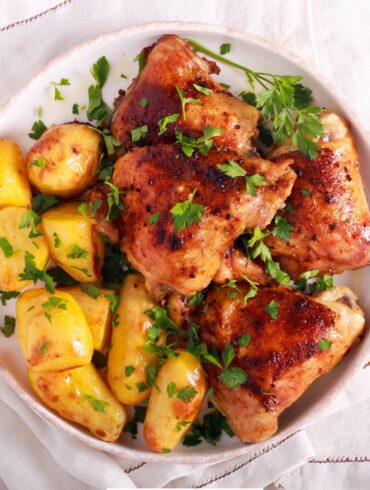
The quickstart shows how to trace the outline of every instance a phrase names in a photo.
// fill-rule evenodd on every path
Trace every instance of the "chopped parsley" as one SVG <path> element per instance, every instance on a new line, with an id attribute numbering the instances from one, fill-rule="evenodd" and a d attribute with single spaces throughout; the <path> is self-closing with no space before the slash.
<path id="1" fill-rule="evenodd" d="M 112 314 L 114 314 L 118 306 L 119 302 L 119 298 L 113 291 L 104 295 L 105 298 L 109 300 L 110 306 L 110 310 Z"/>
<path id="2" fill-rule="evenodd" d="M 231 49 L 231 44 L 229 43 L 223 43 L 220 47 L 220 49 L 219 50 L 221 55 L 224 55 L 229 53 Z"/>
<path id="3" fill-rule="evenodd" d="M 102 89 L 107 79 L 109 72 L 109 63 L 105 56 L 99 58 L 95 64 L 93 64 L 90 71 L 97 84 L 96 85 L 92 85 L 88 88 L 89 106 L 88 104 L 87 116 L 89 121 L 96 121 L 99 126 L 107 123 L 111 117 L 112 111 L 103 100 L 102 93 Z"/>
<path id="4" fill-rule="evenodd" d="M 137 383 L 136 385 L 139 392 L 143 392 L 147 390 L 148 388 L 148 387 L 145 382 L 139 382 L 141 383 Z"/>
<path id="5" fill-rule="evenodd" d="M 0 301 L 3 306 L 7 305 L 7 301 L 18 297 L 20 294 L 20 292 L 16 291 L 1 291 L 0 289 Z"/>
<path id="6" fill-rule="evenodd" d="M 131 365 L 125 367 L 125 375 L 126 377 L 130 377 L 134 372 L 135 371 L 135 367 Z"/>
<path id="7" fill-rule="evenodd" d="M 75 102 L 72 106 L 72 113 L 76 115 L 80 114 L 79 113 L 79 105 L 76 103 Z"/>
<path id="8" fill-rule="evenodd" d="M 31 139 L 38 140 L 47 129 L 47 128 L 43 121 L 41 120 L 39 120 L 34 122 L 30 133 L 28 135 Z"/>
<path id="9" fill-rule="evenodd" d="M 186 227 L 191 226 L 195 222 L 199 222 L 205 210 L 204 206 L 200 204 L 192 202 L 195 195 L 198 189 L 194 189 L 190 196 L 189 200 L 175 204 L 170 210 L 174 224 L 175 232 L 178 233 Z"/>
<path id="10" fill-rule="evenodd" d="M 100 292 L 99 288 L 91 284 L 81 284 L 81 286 L 80 288 L 82 292 L 86 292 L 91 298 L 96 299 L 99 297 L 100 293 Z"/>
<path id="11" fill-rule="evenodd" d="M 188 425 L 192 423 L 189 421 L 181 421 L 176 424 L 176 432 L 181 432 L 183 428 L 188 426 Z"/>
<path id="12" fill-rule="evenodd" d="M 27 211 L 23 218 L 22 219 L 19 226 L 19 229 L 22 229 L 31 227 L 30 233 L 29 234 L 29 238 L 34 238 L 41 235 L 42 233 L 37 229 L 37 225 L 39 225 L 41 221 L 41 217 L 37 214 L 31 209 L 32 210 Z"/>
<path id="13" fill-rule="evenodd" d="M 224 129 L 216 128 L 210 126 L 206 126 L 203 130 L 203 136 L 196 139 L 190 136 L 184 135 L 181 131 L 176 131 L 176 143 L 180 144 L 182 152 L 188 157 L 192 156 L 195 149 L 197 149 L 202 155 L 206 155 L 212 147 L 213 143 L 213 138 L 222 134 Z"/>
<path id="14" fill-rule="evenodd" d="M 85 392 L 82 396 L 82 401 L 88 400 L 91 401 L 92 408 L 97 412 L 104 413 L 105 413 L 106 409 L 106 408 L 110 404 L 106 401 L 101 400 L 97 399 L 91 395 L 86 393 Z"/>
<path id="15" fill-rule="evenodd" d="M 167 130 L 167 125 L 170 123 L 176 122 L 178 120 L 179 116 L 179 114 L 178 113 L 174 113 L 170 115 L 163 118 L 158 121 L 159 130 L 158 135 L 160 135 L 164 134 Z"/>
<path id="16" fill-rule="evenodd" d="M 323 351 L 327 350 L 331 347 L 332 343 L 333 342 L 324 339 L 324 340 L 319 341 L 317 345 L 319 349 Z"/>
<path id="17" fill-rule="evenodd" d="M 277 215 L 274 220 L 275 225 L 272 231 L 272 235 L 278 238 L 283 241 L 287 241 L 289 240 L 291 236 L 291 232 L 294 230 L 294 226 L 288 222 L 288 220 L 284 217 Z"/>
<path id="18" fill-rule="evenodd" d="M 224 173 L 228 176 L 232 178 L 241 177 L 245 177 L 246 183 L 246 188 L 249 195 L 256 196 L 257 192 L 256 187 L 267 186 L 267 184 L 263 176 L 257 173 L 250 176 L 248 176 L 246 170 L 233 160 L 228 160 L 227 164 L 218 164 L 217 167 Z"/>
<path id="19" fill-rule="evenodd" d="M 60 82 L 51 82 L 54 87 L 54 100 L 56 101 L 60 100 L 64 100 L 64 98 L 59 88 L 57 87 L 64 86 L 68 86 L 71 84 L 70 83 L 69 79 L 61 78 Z"/>
<path id="20" fill-rule="evenodd" d="M 247 347 L 249 344 L 251 339 L 251 335 L 249 334 L 243 334 L 239 339 L 237 343 L 237 345 L 243 347 Z"/>
<path id="21" fill-rule="evenodd" d="M 160 215 L 160 211 L 159 211 L 150 215 L 148 219 L 148 224 L 157 224 L 159 220 Z"/>
<path id="22" fill-rule="evenodd" d="M 248 377 L 244 370 L 238 367 L 232 367 L 230 368 L 224 369 L 222 373 L 218 377 L 223 383 L 231 389 L 234 389 L 247 381 Z"/>
<path id="23" fill-rule="evenodd" d="M 48 273 L 51 278 L 56 286 L 57 287 L 64 287 L 73 286 L 79 283 L 61 268 L 62 267 L 57 266 L 52 268 L 48 270 Z"/>
<path id="24" fill-rule="evenodd" d="M 279 302 L 275 300 L 273 300 L 265 307 L 265 311 L 269 314 L 272 319 L 277 319 L 278 317 L 278 312 Z"/>
<path id="25" fill-rule="evenodd" d="M 1 237 L 0 235 L 0 247 L 2 250 L 6 258 L 8 258 L 12 256 L 17 252 L 15 251 L 14 251 L 13 247 L 5 237 Z"/>
<path id="26" fill-rule="evenodd" d="M 223 432 L 225 432 L 229 437 L 233 437 L 234 434 L 226 419 L 221 413 L 216 410 L 213 410 L 204 416 L 202 423 L 195 423 L 190 430 L 185 436 L 182 444 L 189 447 L 199 445 L 203 440 L 209 444 L 214 445 L 219 441 Z"/>
<path id="27" fill-rule="evenodd" d="M 67 255 L 68 258 L 75 259 L 85 258 L 88 256 L 88 252 L 80 247 L 76 244 L 73 244 L 71 248 L 69 253 Z"/>
<path id="28" fill-rule="evenodd" d="M 180 399 L 186 403 L 190 403 L 195 396 L 197 395 L 197 391 L 191 386 L 190 385 L 183 387 L 178 390 L 177 391 L 176 384 L 174 383 L 170 383 L 167 387 L 167 394 L 169 398 L 171 398 L 175 397 Z"/>
<path id="29" fill-rule="evenodd" d="M 225 346 L 222 353 L 222 358 L 224 369 L 227 369 L 235 357 L 235 353 L 234 349 L 230 343 L 229 343 L 225 345 Z"/>
<path id="30" fill-rule="evenodd" d="M 212 93 L 212 89 L 210 89 L 206 87 L 201 86 L 195 83 L 193 83 L 193 87 L 199 92 L 205 95 L 210 95 Z"/>
<path id="31" fill-rule="evenodd" d="M 108 181 L 104 182 L 110 189 L 107 195 L 108 212 L 105 221 L 116 219 L 119 215 L 119 214 L 123 209 L 123 205 L 120 199 L 121 192 L 117 186 Z"/>
<path id="32" fill-rule="evenodd" d="M 201 101 L 200 99 L 188 98 L 184 96 L 184 91 L 178 87 L 176 85 L 176 89 L 178 94 L 180 98 L 181 106 L 181 110 L 183 119 L 186 120 L 186 105 L 190 103 L 200 103 Z"/>
<path id="33" fill-rule="evenodd" d="M 131 130 L 131 138 L 133 143 L 138 142 L 142 140 L 147 136 L 148 132 L 148 127 L 147 125 L 143 125 L 143 126 Z"/>
<path id="34" fill-rule="evenodd" d="M 146 108 L 149 102 L 147 98 L 146 97 L 142 97 L 139 102 L 139 103 L 142 108 Z"/>
<path id="35" fill-rule="evenodd" d="M 32 198 L 32 210 L 36 212 L 40 212 L 41 213 L 52 207 L 53 207 L 59 203 L 59 201 L 55 196 L 44 194 L 41 193 Z"/>
<path id="36" fill-rule="evenodd" d="M 146 57 L 144 51 L 141 51 L 134 59 L 133 61 L 139 63 L 139 72 L 143 70 L 146 64 Z"/>
<path id="37" fill-rule="evenodd" d="M 302 196 L 307 197 L 311 195 L 311 192 L 309 190 L 305 189 L 301 189 L 301 192 Z"/>
<path id="38" fill-rule="evenodd" d="M 239 95 L 244 102 L 255 107 L 257 103 L 256 94 L 253 92 L 242 91 Z"/>
<path id="39" fill-rule="evenodd" d="M 46 353 L 48 345 L 48 342 L 44 342 L 40 347 L 40 352 L 41 356 L 44 356 Z"/>
<path id="40" fill-rule="evenodd" d="M 30 169 L 33 166 L 35 166 L 39 168 L 44 168 L 46 165 L 46 161 L 43 159 L 34 159 L 29 165 Z"/>
<path id="41" fill-rule="evenodd" d="M 0 329 L 3 334 L 6 338 L 9 338 L 14 332 L 16 324 L 16 319 L 13 317 L 6 315 L 5 314 L 4 320 L 4 324 Z"/>

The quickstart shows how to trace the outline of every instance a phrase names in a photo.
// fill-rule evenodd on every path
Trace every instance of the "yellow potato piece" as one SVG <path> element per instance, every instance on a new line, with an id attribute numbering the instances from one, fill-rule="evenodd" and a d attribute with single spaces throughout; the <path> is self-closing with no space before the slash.
<path id="1" fill-rule="evenodd" d="M 30 186 L 27 178 L 26 167 L 20 150 L 16 143 L 10 140 L 0 139 L 0 209 L 1 209 L 7 206 L 15 206 L 28 207 L 31 203 L 31 195 Z"/>
<path id="2" fill-rule="evenodd" d="M 144 424 L 144 436 L 147 443 L 152 450 L 158 452 L 166 452 L 173 449 L 188 430 L 199 411 L 207 389 L 206 377 L 199 360 L 184 350 L 178 349 L 179 356 L 175 358 L 168 358 L 160 369 L 156 378 L 155 383 L 158 389 L 152 389 Z M 194 390 L 186 400 L 186 396 L 192 388 Z"/>
<path id="3" fill-rule="evenodd" d="M 145 383 L 147 379 L 147 367 L 158 364 L 157 356 L 143 349 L 149 328 L 153 322 L 144 312 L 155 305 L 145 288 L 143 277 L 137 274 L 131 274 L 126 277 L 120 293 L 120 302 L 116 312 L 120 321 L 118 326 L 112 329 L 111 349 L 109 351 L 108 358 L 107 381 L 112 391 L 123 404 L 136 405 L 148 398 L 150 389 L 139 389 L 141 383 Z"/>
<path id="4" fill-rule="evenodd" d="M 29 212 L 28 208 L 20 207 L 6 207 L 0 211 L 0 290 L 8 291 L 19 290 L 32 283 L 30 280 L 23 281 L 19 279 L 19 274 L 23 273 L 25 266 L 25 252 L 28 251 L 33 257 L 35 264 L 38 269 L 43 269 L 48 261 L 49 253 L 47 243 L 43 234 L 34 238 L 30 238 L 29 235 L 32 230 L 31 226 L 29 227 L 20 229 L 21 224 Z"/>
<path id="5" fill-rule="evenodd" d="M 127 419 L 126 413 L 124 409 L 111 393 L 95 368 L 91 363 L 85 366 L 57 373 L 39 373 L 33 370 L 29 370 L 29 380 L 34 390 L 46 406 L 54 410 L 63 417 L 85 427 L 98 438 L 112 443 L 117 440 Z"/>
<path id="6" fill-rule="evenodd" d="M 100 146 L 101 138 L 99 134 L 88 126 L 75 123 L 53 127 L 45 132 L 29 151 L 26 157 L 27 170 L 30 181 L 41 192 L 54 195 L 59 197 L 68 198 L 81 192 L 89 185 L 95 182 L 98 177 L 98 171 L 101 155 Z"/>
<path id="7" fill-rule="evenodd" d="M 57 289 L 54 295 L 43 289 L 32 289 L 26 291 L 19 296 L 16 306 L 16 317 L 19 341 L 21 349 L 29 367 L 36 371 L 60 371 L 88 364 L 91 360 L 93 352 L 93 339 L 84 315 L 80 307 L 71 295 Z"/>
<path id="8" fill-rule="evenodd" d="M 96 281 L 100 278 L 104 254 L 104 245 L 95 228 L 95 222 L 93 218 L 85 217 L 78 209 L 79 203 L 67 203 L 48 210 L 42 216 L 42 224 L 49 247 L 51 257 L 69 274 L 78 281 L 91 283 Z"/>
<path id="9" fill-rule="evenodd" d="M 81 286 L 75 286 L 71 287 L 63 288 L 63 290 L 72 296 L 77 302 L 85 315 L 89 327 L 92 334 L 94 346 L 94 350 L 102 351 L 107 348 L 111 337 L 111 331 L 112 317 L 110 309 L 110 301 L 106 295 L 114 293 L 112 290 L 98 288 L 99 292 L 99 295 L 96 299 L 92 297 L 86 292 L 81 290 Z"/>

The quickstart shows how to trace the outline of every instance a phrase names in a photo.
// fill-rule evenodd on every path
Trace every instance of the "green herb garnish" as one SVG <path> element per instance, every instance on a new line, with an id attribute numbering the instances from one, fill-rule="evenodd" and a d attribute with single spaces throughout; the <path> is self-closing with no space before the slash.
<path id="1" fill-rule="evenodd" d="M 204 206 L 200 204 L 192 202 L 197 190 L 196 188 L 191 194 L 189 199 L 183 202 L 175 204 L 170 210 L 174 224 L 175 232 L 178 233 L 186 227 L 191 226 L 195 222 L 199 222 L 205 210 Z"/>

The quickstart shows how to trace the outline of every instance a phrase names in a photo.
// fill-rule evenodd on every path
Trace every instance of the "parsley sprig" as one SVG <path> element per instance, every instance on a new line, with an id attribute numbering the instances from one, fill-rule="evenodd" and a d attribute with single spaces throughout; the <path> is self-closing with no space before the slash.
<path id="1" fill-rule="evenodd" d="M 251 89 L 255 92 L 255 84 L 261 86 L 263 90 L 256 96 L 256 105 L 261 111 L 266 123 L 271 122 L 274 130 L 276 139 L 281 145 L 290 137 L 301 153 L 310 158 L 316 158 L 320 147 L 312 139 L 324 135 L 322 123 L 318 115 L 322 112 L 322 107 L 311 106 L 312 94 L 310 89 L 301 84 L 302 76 L 293 76 L 279 75 L 263 72 L 257 72 L 224 57 L 210 50 L 194 40 L 189 40 L 189 44 L 193 47 L 195 51 L 199 51 L 221 62 L 241 70 L 245 73 Z"/>
<path id="2" fill-rule="evenodd" d="M 219 128 L 215 128 L 211 126 L 206 126 L 203 130 L 203 136 L 196 139 L 190 136 L 184 135 L 181 131 L 176 131 L 176 143 L 180 144 L 183 152 L 187 157 L 191 157 L 195 149 L 199 151 L 202 155 L 206 155 L 213 146 L 213 138 L 222 134 L 223 130 Z"/>
<path id="3" fill-rule="evenodd" d="M 257 196 L 257 187 L 266 186 L 268 185 L 263 176 L 257 173 L 249 176 L 244 168 L 243 168 L 236 162 L 232 160 L 228 160 L 227 164 L 218 164 L 217 166 L 219 170 L 220 170 L 228 176 L 232 178 L 241 177 L 245 177 L 247 193 L 253 196 Z"/>
<path id="4" fill-rule="evenodd" d="M 186 227 L 191 226 L 193 222 L 199 222 L 205 210 L 204 206 L 200 204 L 192 202 L 195 195 L 198 189 L 194 189 L 194 190 L 191 194 L 189 199 L 183 202 L 179 202 L 172 207 L 170 211 L 172 216 L 175 230 L 176 233 L 178 233 Z"/>

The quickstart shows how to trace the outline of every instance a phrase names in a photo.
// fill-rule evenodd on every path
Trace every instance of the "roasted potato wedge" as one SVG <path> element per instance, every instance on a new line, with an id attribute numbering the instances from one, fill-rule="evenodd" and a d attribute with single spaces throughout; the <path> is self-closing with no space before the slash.
<path id="1" fill-rule="evenodd" d="M 32 289 L 24 292 L 19 296 L 16 306 L 16 316 L 20 346 L 29 367 L 36 371 L 60 371 L 88 364 L 91 360 L 93 352 L 93 339 L 82 310 L 73 297 L 68 293 L 58 290 L 53 295 L 44 289 Z"/>
<path id="2" fill-rule="evenodd" d="M 0 290 L 8 291 L 19 290 L 32 283 L 30 280 L 21 280 L 19 276 L 24 270 L 25 266 L 25 252 L 31 254 L 37 268 L 42 270 L 48 261 L 49 253 L 47 243 L 43 235 L 36 236 L 39 231 L 38 227 L 31 223 L 28 219 L 30 215 L 28 209 L 23 207 L 6 207 L 0 211 Z"/>
<path id="3" fill-rule="evenodd" d="M 42 216 L 42 224 L 49 247 L 51 257 L 69 274 L 78 281 L 91 283 L 97 281 L 101 275 L 101 271 L 104 255 L 104 244 L 96 232 L 94 219 L 84 216 L 78 209 L 79 203 L 67 203 L 48 210 Z"/>
<path id="4" fill-rule="evenodd" d="M 156 378 L 155 383 L 158 388 L 151 391 L 148 407 L 144 423 L 144 436 L 147 443 L 152 450 L 158 452 L 167 452 L 175 447 L 190 427 L 199 411 L 207 389 L 207 384 L 205 375 L 199 360 L 187 352 L 179 349 L 177 357 L 168 359 L 160 369 Z"/>
<path id="5" fill-rule="evenodd" d="M 29 379 L 34 390 L 44 403 L 63 417 L 85 427 L 98 438 L 108 442 L 113 442 L 117 440 L 127 419 L 124 409 L 111 393 L 93 365 L 90 363 L 85 366 L 57 373 L 41 373 L 29 369 Z"/>
<path id="6" fill-rule="evenodd" d="M 95 182 L 98 178 L 98 170 L 101 157 L 100 145 L 101 139 L 100 135 L 89 126 L 75 123 L 52 127 L 46 131 L 27 153 L 26 162 L 29 179 L 34 187 L 44 193 L 64 198 L 69 198 L 80 193 L 88 186 Z"/>
<path id="7" fill-rule="evenodd" d="M 119 325 L 112 329 L 112 338 L 108 358 L 107 381 L 112 391 L 121 402 L 128 405 L 136 405 L 148 398 L 150 390 L 144 388 L 147 378 L 147 370 L 149 366 L 157 365 L 157 355 L 147 352 L 143 347 L 147 339 L 148 328 L 154 323 L 144 312 L 155 305 L 146 290 L 143 277 L 137 274 L 132 274 L 127 276 L 123 284 L 120 295 L 120 302 L 116 313 L 119 319 Z"/>
<path id="8" fill-rule="evenodd" d="M 17 144 L 10 140 L 0 139 L 0 209 L 9 206 L 29 207 L 31 203 L 31 195 L 30 186 L 27 178 L 26 167 L 20 150 Z"/>
<path id="9" fill-rule="evenodd" d="M 77 302 L 85 315 L 89 327 L 92 334 L 94 346 L 94 350 L 102 351 L 107 348 L 110 341 L 111 335 L 112 317 L 109 297 L 106 296 L 114 293 L 112 290 L 97 288 L 99 295 L 95 298 L 89 295 L 88 292 L 82 290 L 80 286 L 72 286 L 74 287 L 63 288 L 64 291 L 71 295 Z"/>

